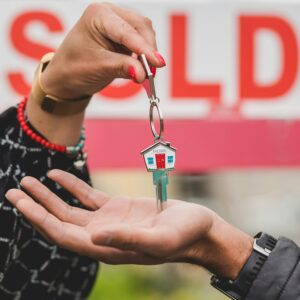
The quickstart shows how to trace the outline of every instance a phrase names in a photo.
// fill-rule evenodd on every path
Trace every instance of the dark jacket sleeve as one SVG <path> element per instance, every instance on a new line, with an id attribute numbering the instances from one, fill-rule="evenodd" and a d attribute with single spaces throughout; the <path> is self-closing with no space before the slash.
<path id="1" fill-rule="evenodd" d="M 295 300 L 300 299 L 300 268 L 299 264 L 300 254 L 300 248 L 293 242 L 285 238 L 280 238 L 278 241 L 276 246 L 262 268 L 249 291 L 245 300 Z"/>

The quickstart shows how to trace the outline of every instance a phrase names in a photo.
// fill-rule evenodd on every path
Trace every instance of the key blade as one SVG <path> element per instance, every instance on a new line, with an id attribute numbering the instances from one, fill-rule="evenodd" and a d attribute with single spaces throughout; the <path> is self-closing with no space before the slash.
<path id="1" fill-rule="evenodd" d="M 162 212 L 164 209 L 163 201 L 162 196 L 162 185 L 160 180 L 157 185 L 157 207 L 158 213 Z"/>
<path id="2" fill-rule="evenodd" d="M 160 212 L 163 211 L 167 206 L 167 192 L 168 176 L 167 171 L 163 170 L 158 170 L 153 172 L 153 181 L 156 187 L 156 188 L 157 208 L 159 213 Z"/>

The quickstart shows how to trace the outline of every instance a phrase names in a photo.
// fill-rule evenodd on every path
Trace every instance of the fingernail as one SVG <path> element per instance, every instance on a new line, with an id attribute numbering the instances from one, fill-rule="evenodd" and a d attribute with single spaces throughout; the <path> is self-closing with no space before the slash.
<path id="1" fill-rule="evenodd" d="M 24 180 L 26 184 L 26 179 L 25 178 L 27 177 L 23 177 L 20 182 L 19 182 L 21 186 L 24 184 Z"/>
<path id="2" fill-rule="evenodd" d="M 128 70 L 128 73 L 131 79 L 134 80 L 136 79 L 136 74 L 135 70 L 133 66 L 130 66 Z"/>
<path id="3" fill-rule="evenodd" d="M 151 72 L 153 75 L 154 78 L 156 75 L 156 69 L 157 71 L 156 67 L 151 66 L 150 68 Z"/>
<path id="4" fill-rule="evenodd" d="M 155 51 L 154 50 L 154 54 L 159 61 L 163 66 L 166 66 L 166 63 L 163 57 L 159 52 Z"/>
<path id="5" fill-rule="evenodd" d="M 50 171 L 47 171 L 46 175 L 47 177 L 51 176 L 52 173 L 54 173 L 53 170 L 48 170 Z"/>
<path id="6" fill-rule="evenodd" d="M 33 178 L 26 176 L 25 178 L 24 176 L 20 182 L 20 184 L 21 186 L 26 185 L 31 185 L 35 183 L 35 180 Z"/>
<path id="7" fill-rule="evenodd" d="M 11 196 L 10 193 L 11 190 L 7 190 L 9 191 L 6 191 L 5 196 L 6 199 L 10 201 L 9 196 Z"/>

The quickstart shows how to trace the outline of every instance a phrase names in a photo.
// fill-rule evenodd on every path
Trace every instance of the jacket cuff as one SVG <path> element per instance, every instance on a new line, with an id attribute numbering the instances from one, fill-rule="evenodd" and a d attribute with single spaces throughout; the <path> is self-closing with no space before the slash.
<path id="1" fill-rule="evenodd" d="M 265 263 L 257 277 L 254 281 L 245 299 L 246 300 L 262 300 L 279 299 L 280 295 L 284 292 L 285 288 L 297 267 L 299 261 L 299 257 L 300 251 L 297 245 L 292 241 L 288 239 L 281 237 L 278 241 L 275 247 Z"/>

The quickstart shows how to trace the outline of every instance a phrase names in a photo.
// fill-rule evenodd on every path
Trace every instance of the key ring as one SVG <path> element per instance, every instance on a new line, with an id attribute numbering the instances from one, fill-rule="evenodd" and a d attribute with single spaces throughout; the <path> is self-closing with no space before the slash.
<path id="1" fill-rule="evenodd" d="M 150 111 L 149 109 L 150 124 L 151 130 L 155 141 L 157 140 L 161 140 L 163 139 L 164 129 L 164 121 L 162 113 L 159 106 L 159 99 L 156 95 L 156 92 L 153 75 L 151 71 L 145 55 L 141 54 L 139 58 L 144 67 L 146 74 L 146 79 L 143 85 L 147 93 L 148 97 L 150 101 Z M 159 131 L 158 133 L 155 126 L 154 117 L 154 110 L 156 110 L 158 115 L 159 121 Z"/>
<path id="2" fill-rule="evenodd" d="M 150 125 L 152 133 L 154 137 L 154 140 L 159 140 L 163 139 L 164 129 L 164 121 L 163 117 L 162 112 L 159 107 L 158 103 L 159 99 L 157 97 L 155 100 L 151 100 L 150 103 L 149 118 L 150 116 Z M 159 133 L 157 132 L 154 121 L 154 109 L 156 109 L 158 115 L 159 121 Z"/>
<path id="3" fill-rule="evenodd" d="M 152 73 L 148 63 L 145 55 L 143 54 L 142 53 L 139 57 L 140 60 L 143 66 L 146 73 L 146 79 L 143 84 L 149 99 L 151 101 L 158 99 L 156 95 L 156 91 L 154 82 L 154 78 L 153 73 Z"/>

